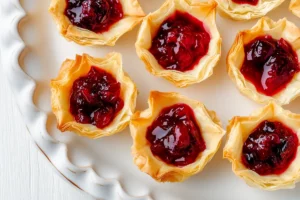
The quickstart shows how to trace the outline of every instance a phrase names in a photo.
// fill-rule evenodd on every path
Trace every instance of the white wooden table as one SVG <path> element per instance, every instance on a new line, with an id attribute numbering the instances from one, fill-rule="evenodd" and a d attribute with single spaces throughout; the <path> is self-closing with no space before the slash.
<path id="1" fill-rule="evenodd" d="M 53 168 L 46 158 L 39 151 L 35 146 L 32 141 L 20 114 L 13 95 L 8 86 L 8 82 L 5 78 L 2 68 L 0 66 L 0 131 L 1 129 L 0 138 L 0 200 L 92 200 L 93 198 L 71 185 L 56 174 Z"/>

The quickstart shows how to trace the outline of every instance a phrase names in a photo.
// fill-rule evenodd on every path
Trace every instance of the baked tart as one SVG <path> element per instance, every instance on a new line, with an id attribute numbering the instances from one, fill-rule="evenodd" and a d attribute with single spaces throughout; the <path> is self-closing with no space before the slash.
<path id="1" fill-rule="evenodd" d="M 94 139 L 104 136 L 109 136 L 123 130 L 128 125 L 135 108 L 136 102 L 137 90 L 135 85 L 132 81 L 122 69 L 122 59 L 120 53 L 111 53 L 103 58 L 94 58 L 86 54 L 81 56 L 77 55 L 75 60 L 68 59 L 64 61 L 60 70 L 57 78 L 51 81 L 51 90 L 52 94 L 51 98 L 52 110 L 56 116 L 59 130 L 63 131 L 73 131 L 79 135 Z"/>
<path id="2" fill-rule="evenodd" d="M 143 111 L 136 112 L 132 117 L 130 125 L 131 135 L 133 139 L 132 153 L 135 163 L 140 170 L 148 174 L 154 179 L 159 182 L 180 182 L 193 175 L 201 171 L 212 158 L 220 146 L 221 140 L 225 133 L 221 127 L 219 119 L 216 116 L 215 112 L 207 110 L 203 104 L 197 101 L 189 99 L 176 93 L 164 93 L 152 91 L 148 100 L 149 108 Z"/>
<path id="3" fill-rule="evenodd" d="M 216 0 L 218 4 L 218 9 L 222 15 L 229 17 L 235 20 L 248 20 L 261 17 L 266 15 L 266 14 L 280 5 L 285 1 L 283 0 Z"/>
<path id="4" fill-rule="evenodd" d="M 67 40 L 73 41 L 81 45 L 105 45 L 114 46 L 117 40 L 124 34 L 132 29 L 138 23 L 142 20 L 144 13 L 138 1 L 139 0 L 52 0 L 49 10 L 57 24 L 60 32 Z"/>
<path id="5" fill-rule="evenodd" d="M 201 2 L 197 0 L 167 0 L 158 10 L 145 17 L 140 28 L 136 44 L 137 53 L 146 66 L 147 70 L 156 76 L 162 77 L 168 80 L 178 87 L 185 87 L 189 85 L 203 81 L 213 74 L 213 69 L 216 65 L 220 57 L 221 51 L 221 38 L 216 25 L 216 3 L 213 1 L 205 2 Z"/>
<path id="6" fill-rule="evenodd" d="M 268 18 L 264 17 L 250 30 L 242 31 L 238 34 L 233 45 L 230 50 L 227 59 L 227 64 L 228 74 L 235 83 L 241 92 L 258 103 L 266 103 L 273 100 L 279 104 L 287 104 L 300 94 L 300 67 L 299 63 L 300 49 L 300 29 L 298 28 L 292 23 L 284 19 L 275 22 Z"/>
<path id="7" fill-rule="evenodd" d="M 300 150 L 299 146 L 300 128 L 300 115 L 292 113 L 280 107 L 277 103 L 272 102 L 263 108 L 246 117 L 234 117 L 229 123 L 227 130 L 227 141 L 224 149 L 223 156 L 232 162 L 232 169 L 235 174 L 245 180 L 248 185 L 267 190 L 275 190 L 280 189 L 293 188 L 300 178 Z"/>
<path id="8" fill-rule="evenodd" d="M 290 6 L 290 10 L 297 16 L 300 17 L 300 1 L 298 0 L 291 0 Z"/>

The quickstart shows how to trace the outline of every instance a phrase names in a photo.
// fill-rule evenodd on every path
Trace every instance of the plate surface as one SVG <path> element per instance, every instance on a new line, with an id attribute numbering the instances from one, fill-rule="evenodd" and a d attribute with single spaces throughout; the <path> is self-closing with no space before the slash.
<path id="1" fill-rule="evenodd" d="M 208 108 L 216 111 L 225 128 L 229 119 L 236 115 L 247 115 L 261 106 L 241 95 L 229 78 L 226 72 L 225 57 L 238 31 L 251 28 L 257 20 L 246 22 L 237 22 L 217 16 L 217 23 L 223 40 L 222 57 L 212 76 L 208 80 L 184 89 L 178 89 L 162 78 L 155 77 L 148 73 L 143 64 L 136 55 L 134 45 L 136 39 L 138 27 L 123 36 L 117 43 L 116 47 L 83 47 L 67 41 L 59 35 L 56 25 L 47 11 L 50 1 L 23 0 L 20 5 L 18 0 L 0 1 L 2 21 L 10 29 L 1 33 L 1 61 L 26 123 L 37 146 L 41 149 L 58 171 L 72 183 L 97 198 L 110 200 L 123 199 L 187 200 L 206 199 L 240 200 L 267 199 L 278 200 L 283 199 L 296 200 L 300 197 L 299 183 L 296 189 L 271 192 L 267 192 L 249 187 L 231 172 L 231 163 L 222 159 L 222 147 L 202 172 L 192 177 L 183 183 L 157 183 L 147 175 L 139 171 L 132 161 L 130 150 L 132 143 L 128 128 L 119 134 L 110 137 L 93 140 L 79 137 L 72 133 L 62 133 L 57 130 L 55 117 L 51 112 L 49 83 L 52 78 L 56 77 L 61 63 L 67 58 L 74 59 L 76 54 L 88 53 L 99 58 L 112 51 L 120 52 L 123 56 L 124 68 L 136 83 L 139 90 L 139 95 L 137 101 L 137 110 L 147 109 L 147 99 L 150 90 L 174 91 L 203 102 Z M 285 17 L 300 26 L 300 20 L 287 10 L 289 2 L 286 2 L 277 9 L 267 15 L 275 20 Z M 146 13 L 156 10 L 162 4 L 164 0 L 139 0 Z M 300 114 L 300 97 L 285 108 Z M 25 12 L 27 16 L 19 23 Z M 21 39 L 18 34 L 19 29 Z"/>

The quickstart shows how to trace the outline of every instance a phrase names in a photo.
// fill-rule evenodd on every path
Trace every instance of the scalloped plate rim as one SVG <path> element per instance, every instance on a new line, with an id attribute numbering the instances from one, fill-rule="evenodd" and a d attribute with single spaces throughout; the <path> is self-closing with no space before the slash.
<path id="1" fill-rule="evenodd" d="M 27 128 L 35 144 L 41 152 L 49 161 L 59 176 L 62 177 L 74 186 L 98 199 L 107 199 L 116 195 L 125 200 L 152 200 L 150 196 L 133 197 L 126 193 L 117 179 L 113 179 L 107 180 L 98 176 L 91 166 L 89 167 L 78 167 L 71 163 L 67 155 L 67 148 L 66 144 L 56 141 L 48 134 L 45 126 L 48 114 L 42 111 L 35 106 L 33 102 L 33 95 L 36 85 L 35 81 L 23 71 L 19 63 L 19 60 L 26 46 L 19 34 L 18 26 L 22 19 L 27 15 L 20 4 L 20 0 L 12 0 L 5 2 L 0 2 L 0 7 L 3 19 L 1 21 L 5 24 L 10 24 L 9 30 L 0 34 L 0 40 L 1 44 L 0 49 L 0 62 L 4 72 L 6 74 L 9 85 L 17 102 L 18 107 L 22 116 L 26 113 L 28 117 L 23 117 Z M 107 193 L 107 187 L 111 187 L 110 193 Z M 9 14 L 5 16 L 8 12 L 9 9 Z"/>

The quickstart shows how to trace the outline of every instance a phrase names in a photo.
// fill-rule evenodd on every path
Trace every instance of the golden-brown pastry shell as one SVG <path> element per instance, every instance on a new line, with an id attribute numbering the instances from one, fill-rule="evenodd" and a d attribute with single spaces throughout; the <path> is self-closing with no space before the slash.
<path id="1" fill-rule="evenodd" d="M 122 59 L 120 53 L 111 53 L 103 58 L 94 58 L 86 54 L 81 55 L 77 55 L 75 60 L 68 59 L 63 63 L 57 78 L 53 79 L 51 82 L 51 94 L 52 92 L 51 101 L 52 109 L 57 119 L 58 127 L 62 132 L 67 131 L 73 131 L 79 135 L 94 139 L 105 136 L 109 136 L 123 130 L 128 125 L 136 105 L 137 90 L 134 83 L 122 69 Z M 121 85 L 121 93 L 120 95 L 124 102 L 124 106 L 122 110 L 118 112 L 113 121 L 108 126 L 103 129 L 100 129 L 93 125 L 89 124 L 82 124 L 75 121 L 73 116 L 70 112 L 70 97 L 74 81 L 83 76 L 87 75 L 92 66 L 102 69 L 113 75 Z"/>
<path id="2" fill-rule="evenodd" d="M 298 182 L 300 178 L 300 148 L 298 145 L 297 155 L 295 159 L 284 173 L 279 175 L 273 175 L 261 176 L 255 172 L 246 168 L 242 163 L 241 159 L 242 155 L 242 149 L 244 143 L 255 128 L 262 122 L 266 120 L 270 120 L 279 121 L 283 123 L 290 128 L 297 134 L 298 138 L 300 138 L 300 115 L 292 113 L 282 108 L 277 104 L 272 102 L 263 108 L 246 117 L 234 117 L 229 123 L 227 130 L 227 141 L 223 153 L 224 158 L 227 158 L 232 164 L 232 169 L 235 174 L 241 178 L 245 180 L 248 185 L 266 190 L 274 190 L 281 189 L 294 188 L 296 182 Z"/>
<path id="3" fill-rule="evenodd" d="M 237 86 L 240 92 L 257 102 L 264 104 L 274 100 L 277 103 L 282 105 L 290 103 L 295 98 L 300 95 L 300 73 L 297 73 L 287 87 L 278 93 L 273 96 L 267 96 L 263 94 L 258 92 L 255 87 L 252 83 L 245 79 L 240 70 L 243 64 L 245 56 L 244 49 L 244 45 L 248 43 L 257 37 L 265 35 L 271 35 L 273 38 L 278 40 L 282 38 L 289 42 L 300 60 L 300 29 L 295 25 L 284 18 L 276 22 L 272 21 L 270 18 L 264 17 L 259 20 L 256 25 L 249 30 L 239 32 L 228 54 L 227 59 L 227 70 L 230 77 Z"/>
<path id="4" fill-rule="evenodd" d="M 68 18 L 64 14 L 65 9 L 67 5 L 66 0 L 52 0 L 50 6 L 49 11 L 52 15 L 55 21 L 62 36 L 68 40 L 73 41 L 81 45 L 86 45 L 90 46 L 97 45 L 103 45 L 114 46 L 117 40 L 124 34 L 134 28 L 136 24 L 137 24 L 142 20 L 145 15 L 138 1 L 139 0 L 120 0 L 123 8 L 124 16 L 121 20 L 112 25 L 108 31 L 101 33 L 96 33 L 89 30 L 78 27 L 72 24 Z"/>
<path id="5" fill-rule="evenodd" d="M 245 4 L 238 4 L 234 2 L 231 0 L 216 0 L 218 3 L 218 9 L 223 16 L 231 18 L 235 20 L 248 20 L 257 18 L 265 16 L 267 13 L 279 6 L 285 1 L 283 0 L 259 0 L 258 4 L 254 6 L 255 5 Z"/>
<path id="6" fill-rule="evenodd" d="M 132 153 L 134 160 L 134 162 L 140 170 L 148 174 L 159 182 L 180 182 L 193 175 L 201 171 L 212 158 L 217 151 L 221 143 L 221 140 L 225 133 L 225 131 L 221 128 L 219 119 L 216 116 L 215 112 L 207 110 L 203 104 L 197 101 L 189 99 L 176 93 L 163 93 L 155 91 L 152 91 L 148 100 L 149 108 L 143 111 L 136 112 L 132 117 L 130 125 L 131 135 L 133 139 Z M 152 154 L 149 143 L 146 138 L 146 131 L 147 129 L 157 117 L 162 109 L 178 103 L 184 103 L 190 106 L 194 111 L 195 117 L 199 125 L 202 135 L 202 136 L 206 143 L 206 150 L 200 153 L 196 161 L 189 165 L 182 167 L 178 167 L 167 164 L 157 157 Z"/>
<path id="7" fill-rule="evenodd" d="M 162 77 L 168 80 L 178 87 L 185 87 L 195 83 L 201 82 L 209 77 L 213 74 L 213 70 L 220 58 L 221 52 L 221 38 L 216 25 L 216 3 L 213 1 L 205 2 L 201 2 L 197 0 L 167 0 L 162 6 L 161 8 L 145 17 L 140 28 L 135 46 L 138 55 L 145 65 L 147 70 L 151 73 L 156 76 Z M 211 37 L 208 53 L 205 55 L 193 69 L 185 72 L 181 72 L 176 70 L 166 70 L 161 66 L 159 64 L 155 58 L 149 51 L 152 44 L 152 38 L 154 38 L 160 26 L 169 16 L 173 14 L 176 10 L 184 12 L 187 12 L 203 22 L 204 26 Z"/>

